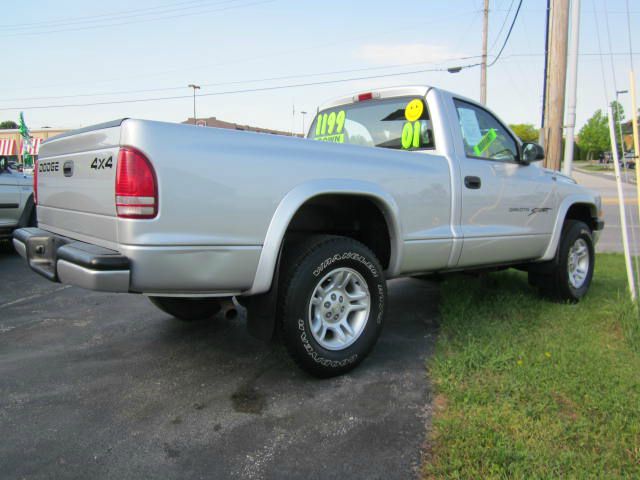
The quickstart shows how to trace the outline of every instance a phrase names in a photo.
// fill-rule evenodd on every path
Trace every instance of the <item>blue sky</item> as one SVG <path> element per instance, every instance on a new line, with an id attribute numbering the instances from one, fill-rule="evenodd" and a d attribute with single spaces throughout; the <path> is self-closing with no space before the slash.
<path id="1" fill-rule="evenodd" d="M 405 0 L 401 2 L 368 1 L 218 0 L 59 1 L 33 0 L 6 4 L 0 22 L 4 74 L 0 76 L 0 110 L 0 119 L 16 119 L 21 108 L 30 127 L 77 127 L 120 117 L 133 117 L 180 122 L 193 114 L 191 98 L 68 108 L 35 109 L 30 107 L 189 95 L 188 83 L 207 84 L 198 92 L 202 94 L 439 68 L 478 61 L 457 59 L 481 54 L 482 0 Z M 301 115 L 292 118 L 292 103 L 300 111 L 312 112 L 328 98 L 392 85 L 429 84 L 478 99 L 480 70 L 472 67 L 457 74 L 433 72 L 250 93 L 202 96 L 197 101 L 198 117 L 214 116 L 225 120 L 285 130 L 301 130 Z M 488 70 L 488 105 L 509 123 L 530 123 L 540 126 L 546 0 L 525 0 L 514 30 L 500 61 Z M 582 0 L 577 123 L 579 128 L 594 110 L 606 104 L 599 55 L 596 31 L 597 18 L 603 51 L 609 53 L 606 20 L 608 15 L 613 57 L 617 89 L 628 89 L 629 55 L 625 0 Z M 510 22 L 497 37 L 511 4 L 511 17 L 519 0 L 490 0 L 489 55 L 497 54 Z M 630 0 L 633 52 L 640 52 L 640 7 L 637 0 Z M 608 54 L 603 59 L 609 97 L 615 94 L 611 60 Z M 629 118 L 630 95 L 620 96 Z M 640 55 L 634 54 L 636 70 L 640 70 Z"/>

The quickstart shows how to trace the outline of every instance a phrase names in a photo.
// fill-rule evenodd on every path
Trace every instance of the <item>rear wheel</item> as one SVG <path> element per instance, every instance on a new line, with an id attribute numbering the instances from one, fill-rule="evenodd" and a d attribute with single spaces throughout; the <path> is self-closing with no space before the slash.
<path id="1" fill-rule="evenodd" d="M 148 297 L 151 302 L 162 311 L 179 319 L 188 322 L 207 319 L 212 317 L 218 313 L 221 307 L 219 301 L 214 298 L 190 298 L 168 297 L 155 297 Z"/>
<path id="2" fill-rule="evenodd" d="M 290 354 L 300 367 L 317 377 L 329 377 L 342 374 L 354 368 L 366 357 L 376 343 L 383 326 L 386 303 L 386 285 L 380 264 L 374 254 L 364 245 L 350 238 L 330 236 L 314 236 L 294 247 L 284 258 L 280 306 L 280 318 L 283 340 Z"/>

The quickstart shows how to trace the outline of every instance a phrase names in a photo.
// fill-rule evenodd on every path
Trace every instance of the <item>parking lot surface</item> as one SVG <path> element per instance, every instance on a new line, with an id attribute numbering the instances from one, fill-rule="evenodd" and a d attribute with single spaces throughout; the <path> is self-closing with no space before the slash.
<path id="1" fill-rule="evenodd" d="M 316 380 L 297 369 L 280 346 L 262 343 L 246 334 L 244 315 L 232 320 L 217 317 L 205 323 L 185 324 L 157 310 L 143 296 L 104 294 L 51 283 L 32 273 L 15 253 L 4 245 L 0 254 L 0 476 L 4 478 L 89 478 L 93 479 L 154 478 L 245 478 L 256 479 L 279 478 L 413 478 L 420 461 L 420 452 L 430 418 L 430 394 L 425 365 L 434 344 L 437 289 L 430 282 L 408 279 L 389 282 L 390 303 L 386 327 L 373 354 L 351 374 L 330 380 Z"/>

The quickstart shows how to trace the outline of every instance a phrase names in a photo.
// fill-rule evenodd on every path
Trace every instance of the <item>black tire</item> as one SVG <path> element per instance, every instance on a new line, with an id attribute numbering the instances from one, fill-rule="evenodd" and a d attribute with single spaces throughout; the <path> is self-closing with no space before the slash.
<path id="1" fill-rule="evenodd" d="M 155 306 L 164 312 L 177 318 L 183 321 L 189 322 L 208 319 L 216 315 L 220 310 L 221 306 L 219 302 L 216 298 L 190 298 L 168 297 L 154 297 L 149 297 L 149 299 Z"/>
<path id="2" fill-rule="evenodd" d="M 34 204 L 29 215 L 28 221 L 27 224 L 28 227 L 37 227 L 37 211 L 35 206 Z"/>
<path id="3" fill-rule="evenodd" d="M 283 341 L 290 355 L 301 368 L 314 376 L 324 378 L 343 374 L 356 367 L 372 350 L 383 328 L 387 299 L 386 283 L 381 265 L 371 250 L 364 245 L 350 238 L 334 236 L 313 236 L 288 249 L 284 254 L 279 295 L 279 321 Z M 340 326 L 337 322 L 326 328 L 323 340 L 328 343 L 341 341 L 345 337 L 344 347 L 325 348 L 314 336 L 310 321 L 312 310 L 325 308 L 331 301 L 336 317 L 340 316 L 340 324 L 346 321 L 356 333 L 351 335 L 345 326 Z M 334 290 L 327 291 L 325 299 L 312 306 L 310 302 L 318 285 L 332 283 L 331 272 L 336 272 L 344 279 L 351 278 L 343 290 L 345 304 L 339 294 L 332 300 Z M 367 303 L 366 312 L 341 313 L 346 305 L 352 305 L 354 301 Z M 357 293 L 365 296 L 359 300 L 351 299 L 355 292 L 350 286 L 360 289 Z M 332 320 L 325 320 L 324 315 L 314 316 L 315 320 L 322 318 L 322 325 L 329 325 Z M 359 326 L 352 327 L 354 315 Z M 362 286 L 362 279 L 367 286 Z M 338 337 L 337 328 L 341 333 Z"/>
<path id="4" fill-rule="evenodd" d="M 592 233 L 588 225 L 583 222 L 575 220 L 566 220 L 563 229 L 554 265 L 549 275 L 530 274 L 530 278 L 540 289 L 543 294 L 555 300 L 576 303 L 586 294 L 591 284 L 595 263 L 595 257 Z M 568 267 L 570 262 L 571 249 L 580 241 L 580 245 L 586 246 L 588 257 L 588 265 L 583 282 L 578 287 L 571 283 Z"/>

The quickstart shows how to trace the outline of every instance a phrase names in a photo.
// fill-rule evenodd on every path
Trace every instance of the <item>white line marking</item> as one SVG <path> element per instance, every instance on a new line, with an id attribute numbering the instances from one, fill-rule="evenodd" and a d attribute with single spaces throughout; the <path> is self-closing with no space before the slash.
<path id="1" fill-rule="evenodd" d="M 48 295 L 54 293 L 58 292 L 71 287 L 71 285 L 65 285 L 49 292 L 36 294 L 29 296 L 20 298 L 0 305 L 0 309 L 30 300 Z"/>

